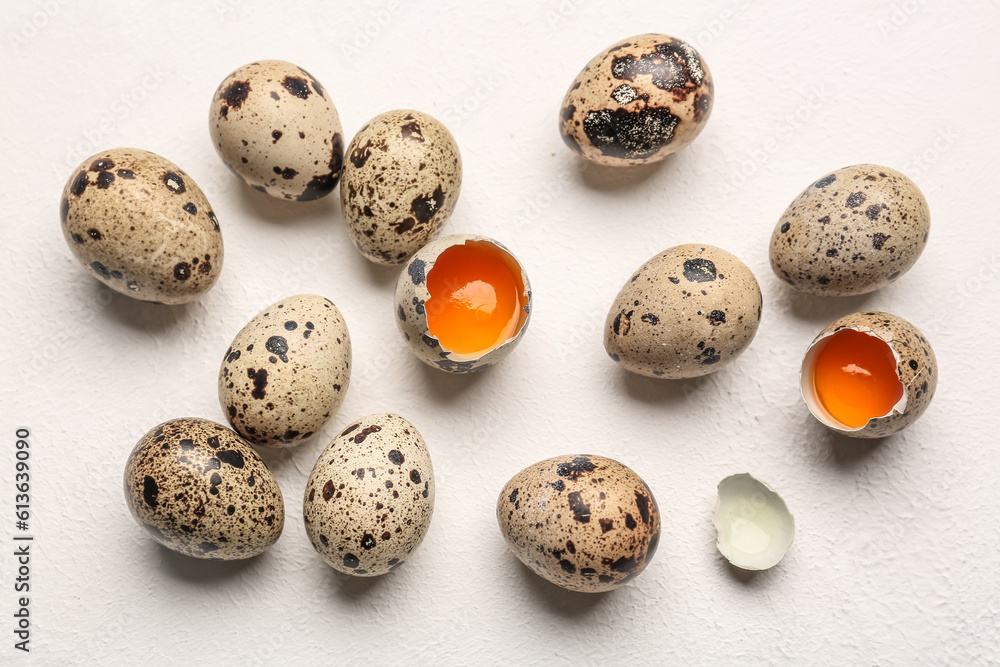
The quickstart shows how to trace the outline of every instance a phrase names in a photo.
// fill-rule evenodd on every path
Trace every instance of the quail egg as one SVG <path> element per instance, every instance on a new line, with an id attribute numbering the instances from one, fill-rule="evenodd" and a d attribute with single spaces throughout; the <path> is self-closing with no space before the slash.
<path id="1" fill-rule="evenodd" d="M 803 360 L 800 378 L 802 395 L 809 410 L 823 424 L 835 431 L 851 437 L 880 438 L 893 434 L 915 422 L 926 410 L 935 392 L 938 374 L 936 358 L 928 341 L 916 327 L 900 317 L 884 312 L 863 312 L 845 316 L 828 325 L 811 343 Z"/>
<path id="2" fill-rule="evenodd" d="M 276 479 L 256 452 L 232 431 L 212 421 L 195 418 L 171 419 L 153 428 L 140 439 L 129 456 L 124 475 L 125 498 L 132 516 L 158 543 L 180 553 L 202 559 L 227 560 L 250 558 L 268 549 L 280 537 L 284 522 L 284 504 Z"/>
<path id="3" fill-rule="evenodd" d="M 133 148 L 117 148 L 91 156 L 73 172 L 63 191 L 60 210 L 63 234 L 74 256 L 91 274 L 113 290 L 136 299 L 174 305 L 193 301 L 209 290 L 219 278 L 223 260 L 223 244 L 218 220 L 203 192 L 189 175 L 173 163 L 156 154 Z"/>
<path id="4" fill-rule="evenodd" d="M 212 143 L 227 166 L 250 187 L 278 198 L 303 201 L 316 199 L 331 193 L 341 176 L 344 146 L 340 119 L 333 102 L 325 88 L 309 73 L 296 65 L 278 60 L 261 60 L 240 67 L 224 79 L 213 96 L 210 108 L 209 121 Z"/>
<path id="5" fill-rule="evenodd" d="M 496 364 L 510 353 L 525 334 L 531 310 L 531 291 L 527 276 L 517 259 L 501 244 L 487 237 L 459 234 L 432 240 L 411 258 L 400 275 L 395 290 L 395 314 L 399 330 L 416 356 L 429 365 L 449 372 L 462 373 L 482 370 Z"/>
<path id="6" fill-rule="evenodd" d="M 379 576 L 401 565 L 421 543 L 429 528 L 434 507 L 435 481 L 429 453 L 419 432 L 409 421 L 395 414 L 374 414 L 358 420 L 346 428 L 323 451 L 312 470 L 305 491 L 303 510 L 306 531 L 313 546 L 328 565 L 343 573 L 358 576 Z"/>
<path id="7" fill-rule="evenodd" d="M 732 254 L 710 245 L 688 244 L 671 248 L 657 254 L 638 269 L 620 291 L 608 314 L 604 329 L 604 345 L 609 356 L 627 370 L 641 375 L 674 379 L 702 376 L 719 370 L 735 360 L 749 345 L 756 333 L 761 318 L 762 296 L 757 281 L 748 267 Z"/>
<path id="8" fill-rule="evenodd" d="M 746 473 L 729 476 L 718 484 L 718 502 L 713 522 L 717 530 L 717 549 L 734 566 L 747 570 L 763 570 L 771 568 L 781 561 L 794 538 L 795 522 L 783 499 L 767 485 Z"/>
<path id="9" fill-rule="evenodd" d="M 896 280 L 912 267 L 925 247 L 930 230 L 930 217 L 927 202 L 916 184 L 900 172 L 879 165 L 863 164 L 839 169 L 810 184 L 788 207 L 776 225 L 770 241 L 770 263 L 776 275 L 797 290 L 814 295 L 847 296 L 867 293 L 881 288 Z"/>
<path id="10" fill-rule="evenodd" d="M 561 134 L 566 144 L 585 159 L 606 166 L 629 166 L 657 162 L 689 145 L 703 129 L 711 112 L 714 96 L 714 86 L 708 66 L 694 47 L 681 39 L 661 34 L 643 34 L 620 41 L 594 57 L 575 79 L 563 100 L 559 121 Z"/>
<path id="11" fill-rule="evenodd" d="M 289 447 L 297 445 L 321 429 L 338 409 L 348 389 L 351 367 L 351 340 L 342 314 L 330 300 L 318 295 L 303 294 L 286 298 L 269 306 L 256 315 L 236 336 L 224 354 L 218 377 L 219 401 L 233 428 L 242 436 L 254 444 L 271 447 Z"/>
<path id="12" fill-rule="evenodd" d="M 390 265 L 401 264 L 436 235 L 451 215 L 459 196 L 462 180 L 462 164 L 458 146 L 448 129 L 433 117 L 419 111 L 398 110 L 380 114 L 364 125 L 348 146 L 340 197 L 348 231 L 356 246 L 366 258 L 376 263 Z"/>

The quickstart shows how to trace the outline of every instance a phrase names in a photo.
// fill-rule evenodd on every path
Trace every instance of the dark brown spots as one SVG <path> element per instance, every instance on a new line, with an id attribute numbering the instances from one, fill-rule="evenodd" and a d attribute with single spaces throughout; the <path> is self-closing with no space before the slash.
<path id="1" fill-rule="evenodd" d="M 650 498 L 637 491 L 635 492 L 636 504 L 639 510 L 642 521 L 648 525 L 650 522 Z"/>
<path id="2" fill-rule="evenodd" d="M 246 99 L 251 89 L 248 81 L 234 81 L 227 86 L 219 95 L 219 99 L 225 103 L 220 110 L 220 116 L 227 117 L 229 108 L 238 109 Z"/>
<path id="3" fill-rule="evenodd" d="M 358 567 L 360 563 L 359 558 L 352 554 L 346 554 L 343 559 L 343 562 L 346 567 L 354 569 Z"/>
<path id="4" fill-rule="evenodd" d="M 169 190 L 175 194 L 181 194 L 185 192 L 186 188 L 183 179 L 177 174 L 173 172 L 166 172 L 163 177 L 163 181 Z"/>
<path id="5" fill-rule="evenodd" d="M 781 233 L 787 233 L 790 228 L 790 222 L 786 222 L 781 225 L 780 230 Z"/>
<path id="6" fill-rule="evenodd" d="M 635 568 L 638 564 L 638 563 L 634 557 L 625 557 L 623 556 L 610 564 L 610 570 L 617 572 L 629 572 Z"/>
<path id="7" fill-rule="evenodd" d="M 576 572 L 576 566 L 568 560 L 564 559 L 559 562 L 559 564 L 562 570 L 568 573 L 572 574 Z"/>
<path id="8" fill-rule="evenodd" d="M 630 310 L 626 312 L 624 311 L 618 313 L 612 323 L 612 330 L 617 335 L 627 335 L 630 329 L 630 317 L 635 312 Z"/>
<path id="9" fill-rule="evenodd" d="M 408 217 L 400 222 L 394 222 L 389 224 L 394 228 L 397 234 L 401 235 L 409 231 L 415 227 L 417 221 L 412 217 Z"/>
<path id="10" fill-rule="evenodd" d="M 96 179 L 96 184 L 99 189 L 108 189 L 115 180 L 115 177 L 113 173 L 106 171 L 99 173 Z"/>
<path id="11" fill-rule="evenodd" d="M 192 215 L 197 214 L 197 207 L 191 202 L 187 202 L 182 208 L 183 210 Z"/>
<path id="12" fill-rule="evenodd" d="M 726 322 L 726 316 L 724 312 L 719 310 L 712 310 L 707 317 L 711 325 L 716 326 L 722 324 Z"/>
<path id="13" fill-rule="evenodd" d="M 252 368 L 250 370 L 254 384 L 254 388 L 251 393 L 252 397 L 260 400 L 264 399 L 266 394 L 265 390 L 268 382 L 268 373 L 266 369 L 259 369 L 254 372 Z"/>
<path id="14" fill-rule="evenodd" d="M 631 513 L 626 513 L 625 520 L 625 524 L 628 529 L 633 530 L 637 527 L 637 523 Z"/>
<path id="15" fill-rule="evenodd" d="M 90 171 L 98 172 L 105 171 L 109 170 L 114 168 L 114 163 L 111 159 L 107 158 L 99 158 L 93 162 L 90 167 Z"/>
<path id="16" fill-rule="evenodd" d="M 417 197 L 412 201 L 410 210 L 421 224 L 427 224 L 444 203 L 444 195 L 439 184 L 429 197 Z"/>
<path id="17" fill-rule="evenodd" d="M 376 541 L 373 535 L 369 533 L 365 533 L 362 538 L 360 544 L 365 550 L 369 550 L 376 545 Z"/>
<path id="18" fill-rule="evenodd" d="M 331 142 L 331 158 L 328 164 L 329 173 L 315 176 L 310 180 L 302 194 L 297 198 L 301 201 L 307 201 L 317 199 L 328 194 L 333 190 L 340 178 L 343 166 L 343 154 L 344 150 L 342 137 L 340 133 L 335 133 Z"/>
<path id="19" fill-rule="evenodd" d="M 143 499 L 146 504 L 155 509 L 158 505 L 158 496 L 159 490 L 156 482 L 154 478 L 146 474 L 143 481 Z"/>
<path id="20" fill-rule="evenodd" d="M 418 123 L 414 120 L 409 123 L 405 124 L 401 127 L 401 135 L 404 140 L 412 140 L 421 142 L 425 142 L 422 135 L 422 131 Z"/>
<path id="21" fill-rule="evenodd" d="M 328 480 L 324 485 L 322 492 L 322 496 L 324 501 L 328 501 L 332 499 L 335 493 L 335 488 L 334 484 L 332 480 Z"/>
<path id="22" fill-rule="evenodd" d="M 651 75 L 653 84 L 664 90 L 672 90 L 685 87 L 689 81 L 697 86 L 704 81 L 704 72 L 697 54 L 692 48 L 683 49 L 677 42 L 656 45 L 654 53 L 644 54 L 638 58 L 630 54 L 612 59 L 611 73 L 615 78 L 631 81 L 638 75 Z"/>
<path id="23" fill-rule="evenodd" d="M 584 503 L 581 497 L 581 493 L 577 491 L 567 494 L 567 498 L 570 508 L 573 512 L 575 520 L 582 523 L 589 523 L 591 516 L 589 504 Z"/>
<path id="24" fill-rule="evenodd" d="M 244 456 L 240 452 L 233 450 L 217 450 L 216 455 L 220 462 L 238 468 L 243 468 L 245 464 Z"/>
<path id="25" fill-rule="evenodd" d="M 856 192 L 849 195 L 846 201 L 846 206 L 851 208 L 855 208 L 861 205 L 865 201 L 867 197 L 864 193 L 860 192 Z"/>
<path id="26" fill-rule="evenodd" d="M 117 172 L 118 177 L 128 180 L 134 179 L 134 173 L 132 170 L 124 169 L 119 169 Z"/>
<path id="27" fill-rule="evenodd" d="M 877 250 L 881 250 L 885 242 L 891 236 L 881 233 L 875 233 L 872 237 L 872 242 L 873 248 Z"/>
<path id="28" fill-rule="evenodd" d="M 288 353 L 288 347 L 287 340 L 281 336 L 271 336 L 267 341 L 265 345 L 266 349 L 272 354 L 276 356 L 286 363 L 288 362 L 287 351 Z"/>
<path id="29" fill-rule="evenodd" d="M 110 279 L 111 276 L 110 271 L 100 262 L 96 261 L 91 263 L 91 268 L 101 277 L 105 279 Z"/>
<path id="30" fill-rule="evenodd" d="M 363 168 L 371 154 L 371 150 L 372 144 L 369 138 L 363 146 L 359 145 L 352 151 L 349 157 L 350 162 L 357 168 Z"/>
<path id="31" fill-rule="evenodd" d="M 275 145 L 280 138 L 281 138 L 283 133 L 279 130 L 274 130 L 271 134 L 273 141 L 271 142 Z"/>
<path id="32" fill-rule="evenodd" d="M 191 274 L 191 265 L 186 262 L 179 262 L 174 268 L 174 276 L 176 280 L 183 281 L 187 280 Z"/>
<path id="33" fill-rule="evenodd" d="M 814 188 L 824 188 L 836 181 L 836 177 L 833 173 L 820 179 L 814 183 Z"/>
<path id="34" fill-rule="evenodd" d="M 71 186 L 71 193 L 75 196 L 81 196 L 84 192 L 89 182 L 85 171 L 81 171 L 74 180 Z"/>
<path id="35" fill-rule="evenodd" d="M 608 532 L 614 528 L 614 524 L 612 519 L 604 518 L 598 520 L 601 527 L 602 534 Z"/>
<path id="36" fill-rule="evenodd" d="M 652 313 L 647 313 L 641 316 L 641 321 L 654 326 L 659 323 L 659 317 Z"/>
<path id="37" fill-rule="evenodd" d="M 95 229 L 88 229 L 87 234 L 91 239 L 96 241 L 102 239 L 103 237 L 99 230 Z"/>
<path id="38" fill-rule="evenodd" d="M 716 280 L 717 272 L 714 263 L 709 260 L 701 258 L 695 258 L 684 261 L 684 277 L 691 282 L 711 282 Z"/>
<path id="39" fill-rule="evenodd" d="M 603 155 L 624 159 L 642 159 L 653 155 L 662 147 L 671 143 L 679 118 L 671 113 L 667 107 L 646 107 L 631 112 L 622 107 L 612 110 L 604 109 L 588 111 L 583 122 L 583 130 L 593 146 L 601 151 Z"/>
<path id="40" fill-rule="evenodd" d="M 365 428 L 351 439 L 351 440 L 357 444 L 361 443 L 370 435 L 377 432 L 381 431 L 381 427 L 376 425 L 372 425 Z"/>
<path id="41" fill-rule="evenodd" d="M 300 77 L 286 76 L 282 82 L 285 89 L 289 91 L 293 95 L 301 99 L 307 99 L 311 91 L 305 79 Z"/>
<path id="42" fill-rule="evenodd" d="M 575 457 L 572 462 L 568 462 L 562 463 L 557 466 L 556 472 L 559 476 L 568 478 L 576 482 L 582 475 L 593 471 L 596 466 L 585 456 Z"/>
<path id="43" fill-rule="evenodd" d="M 274 173 L 281 176 L 285 180 L 291 180 L 297 175 L 297 171 L 289 167 L 283 168 L 276 166 L 273 169 Z"/>

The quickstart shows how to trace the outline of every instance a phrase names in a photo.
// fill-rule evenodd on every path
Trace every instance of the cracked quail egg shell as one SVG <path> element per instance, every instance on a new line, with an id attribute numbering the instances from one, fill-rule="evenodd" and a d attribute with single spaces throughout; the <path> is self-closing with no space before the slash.
<path id="1" fill-rule="evenodd" d="M 270 305 L 259 313 L 236 335 L 223 357 L 218 376 L 218 388 L 220 404 L 234 430 L 253 444 L 270 447 L 289 447 L 298 445 L 321 429 L 338 409 L 345 397 L 350 380 L 352 351 L 350 336 L 343 315 L 332 301 L 319 295 L 303 294 L 289 297 Z"/>
<path id="2" fill-rule="evenodd" d="M 339 115 L 326 89 L 307 71 L 291 63 L 279 60 L 261 60 L 240 67 L 227 76 L 215 91 L 210 105 L 209 120 L 211 139 L 216 151 L 231 171 L 252 188 L 277 198 L 304 201 L 320 198 L 333 191 L 342 173 L 344 144 Z"/>
<path id="3" fill-rule="evenodd" d="M 654 556 L 660 537 L 661 519 L 657 504 L 648 486 L 633 470 L 613 459 L 592 455 L 563 455 L 544 460 L 529 466 L 511 478 L 500 493 L 496 509 L 499 526 L 509 548 L 525 566 L 548 581 L 572 591 L 594 593 L 612 590 L 639 576 Z"/>
<path id="4" fill-rule="evenodd" d="M 783 558 L 794 538 L 795 528 L 794 518 L 782 498 L 767 485 L 746 472 L 725 478 L 718 484 L 718 502 L 713 522 L 717 530 L 717 549 L 733 565 L 744 570 L 765 570 L 777 565 Z"/>
<path id="5" fill-rule="evenodd" d="M 811 343 L 802 362 L 800 378 L 801 393 L 810 412 L 827 427 L 846 436 L 865 438 L 886 437 L 912 424 L 926 411 L 936 390 L 938 371 L 935 354 L 928 340 L 914 325 L 902 318 L 885 312 L 861 312 L 845 316 L 828 325 Z"/>
<path id="6" fill-rule="evenodd" d="M 223 242 L 218 220 L 207 199 L 192 177 L 169 160 L 150 152 L 133 148 L 117 148 L 93 155 L 82 163 L 69 178 L 62 194 L 60 212 L 63 234 L 74 256 L 96 278 L 115 291 L 136 299 L 172 305 L 187 303 L 198 298 L 213 286 L 221 273 L 223 258 Z"/>
<path id="7" fill-rule="evenodd" d="M 507 248 L 493 239 L 477 235 L 455 234 L 431 241 L 411 258 L 399 276 L 395 290 L 395 316 L 397 325 L 412 352 L 424 363 L 448 372 L 463 373 L 483 370 L 499 362 L 513 350 L 526 331 L 532 308 L 530 283 L 523 267 Z"/>
<path id="8" fill-rule="evenodd" d="M 693 46 L 678 38 L 660 34 L 642 34 L 616 43 L 593 58 L 575 79 L 563 100 L 559 121 L 562 138 L 570 148 L 589 161 L 608 166 L 630 166 L 657 162 L 689 145 L 703 129 L 711 112 L 714 96 L 714 84 L 708 66 Z"/>
<path id="9" fill-rule="evenodd" d="M 808 186 L 788 207 L 776 225 L 771 238 L 769 255 L 772 268 L 776 276 L 799 291 L 815 295 L 844 296 L 868 293 L 890 284 L 910 269 L 918 259 L 926 244 L 930 228 L 930 216 L 927 202 L 917 185 L 904 174 L 884 166 L 863 164 L 843 168 L 826 175 Z"/>
<path id="10" fill-rule="evenodd" d="M 211 421 L 197 418 L 181 418 L 167 421 L 153 428 L 138 441 L 128 458 L 124 475 L 125 498 L 133 518 L 160 544 L 180 553 L 202 559 L 227 560 L 250 558 L 268 549 L 280 537 L 284 522 L 283 498 L 275 478 L 259 455 L 230 429 Z"/>
<path id="11" fill-rule="evenodd" d="M 386 265 L 402 264 L 437 234 L 450 217 L 459 197 L 462 180 L 462 161 L 457 143 L 446 127 L 430 115 L 417 111 L 404 109 L 382 113 L 364 125 L 348 146 L 340 193 L 343 212 L 349 235 L 357 248 L 369 261 Z"/>
<path id="12" fill-rule="evenodd" d="M 749 346 L 755 335 L 761 318 L 762 294 L 752 271 L 734 255 L 716 247 L 699 244 L 687 244 L 666 249 L 643 264 L 624 285 L 611 306 L 604 327 L 604 344 L 609 357 L 628 371 L 646 376 L 673 379 L 698 377 L 717 371 L 734 361 Z"/>
<path id="13" fill-rule="evenodd" d="M 328 565 L 343 573 L 356 576 L 380 576 L 400 566 L 422 542 L 430 525 L 435 501 L 435 484 L 433 468 L 425 442 L 413 424 L 398 415 L 384 413 L 363 417 L 347 427 L 326 447 L 315 464 L 305 489 L 303 515 L 307 534 L 314 548 Z"/>

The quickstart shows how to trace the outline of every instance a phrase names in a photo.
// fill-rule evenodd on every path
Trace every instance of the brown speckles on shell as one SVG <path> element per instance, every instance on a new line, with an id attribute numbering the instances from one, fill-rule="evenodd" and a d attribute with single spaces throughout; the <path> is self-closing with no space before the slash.
<path id="1" fill-rule="evenodd" d="M 213 97 L 209 117 L 211 138 L 216 150 L 232 171 L 251 187 L 277 198 L 306 201 L 327 195 L 334 189 L 341 175 L 344 150 L 341 122 L 336 108 L 317 80 L 296 65 L 281 60 L 262 60 L 240 67 L 223 80 Z"/>
<path id="2" fill-rule="evenodd" d="M 350 236 L 361 253 L 372 262 L 388 265 L 401 264 L 436 235 L 448 220 L 458 200 L 462 181 L 462 164 L 458 146 L 446 127 L 429 115 L 414 110 L 398 110 L 384 113 L 374 118 L 355 136 L 347 150 L 348 161 L 345 165 L 340 194 L 343 211 Z"/>
<path id="3" fill-rule="evenodd" d="M 839 296 L 863 294 L 886 286 L 911 268 L 924 249 L 930 228 L 930 216 L 926 200 L 915 183 L 900 172 L 879 165 L 861 164 L 837 170 L 812 183 L 795 198 L 777 223 L 770 242 L 770 264 L 779 278 L 796 289 L 809 294 Z"/>
<path id="4" fill-rule="evenodd" d="M 152 429 L 138 441 L 130 455 L 124 472 L 124 490 L 127 504 L 134 518 L 156 541 L 173 550 L 197 558 L 227 560 L 250 558 L 268 549 L 281 535 L 284 521 L 283 499 L 275 478 L 257 453 L 233 432 L 218 423 L 198 418 L 172 419 Z"/>
<path id="5" fill-rule="evenodd" d="M 588 160 L 608 166 L 631 166 L 659 161 L 689 145 L 702 130 L 710 115 L 714 97 L 714 84 L 708 67 L 695 49 L 683 40 L 660 34 L 644 34 L 624 40 L 597 55 L 579 74 L 564 97 L 559 118 L 560 131 L 566 145 Z"/>
<path id="6" fill-rule="evenodd" d="M 434 507 L 435 491 L 434 473 L 425 443 L 416 428 L 404 418 L 391 414 L 377 414 L 362 418 L 347 428 L 326 447 L 313 468 L 304 493 L 303 515 L 308 536 L 315 549 L 330 566 L 344 573 L 359 576 L 375 576 L 387 573 L 404 562 L 421 543 L 429 527 Z"/>
<path id="7" fill-rule="evenodd" d="M 223 244 L 216 217 L 206 197 L 191 177 L 173 163 L 153 153 L 133 148 L 117 148 L 89 157 L 71 176 L 64 189 L 60 205 L 63 235 L 75 257 L 94 276 L 111 289 L 136 299 L 173 305 L 193 301 L 210 289 L 220 276 L 223 258 Z M 182 264 L 192 270 L 177 271 Z"/>
<path id="8" fill-rule="evenodd" d="M 604 345 L 609 356 L 627 370 L 646 376 L 675 379 L 701 376 L 718 370 L 734 360 L 747 348 L 754 337 L 761 318 L 762 297 L 758 283 L 749 268 L 733 255 L 716 247 L 700 244 L 688 244 L 664 250 L 646 262 L 621 289 L 610 309 L 604 328 Z"/>
<path id="9" fill-rule="evenodd" d="M 858 430 L 834 428 L 839 432 L 852 437 L 869 438 L 879 438 L 888 436 L 910 425 L 918 419 L 927 408 L 935 392 L 938 378 L 938 368 L 935 355 L 929 342 L 919 329 L 905 319 L 889 313 L 874 311 L 868 311 L 847 315 L 835 321 L 820 332 L 810 345 L 810 350 L 822 339 L 837 331 L 847 328 L 852 328 L 865 333 L 873 333 L 889 345 L 898 356 L 897 371 L 900 380 L 904 387 L 905 407 L 902 412 L 894 411 L 887 416 L 870 420 L 864 427 Z M 804 397 L 810 392 L 811 382 L 804 364 L 802 376 L 802 389 Z M 808 354 L 803 362 L 810 360 Z"/>
<path id="10" fill-rule="evenodd" d="M 653 557 L 660 537 L 660 516 L 652 491 L 634 471 L 612 459 L 591 455 L 568 455 L 547 459 L 522 470 L 505 485 L 497 501 L 497 518 L 502 533 L 512 551 L 528 568 L 553 583 L 573 591 L 598 592 L 614 589 L 637 576 Z"/>
<path id="11" fill-rule="evenodd" d="M 256 315 L 236 336 L 223 356 L 218 378 L 219 401 L 232 427 L 253 444 L 272 447 L 289 447 L 297 445 L 321 429 L 341 405 L 349 385 L 351 368 L 351 341 L 343 315 L 328 299 L 315 295 L 296 295 L 272 304 Z"/>

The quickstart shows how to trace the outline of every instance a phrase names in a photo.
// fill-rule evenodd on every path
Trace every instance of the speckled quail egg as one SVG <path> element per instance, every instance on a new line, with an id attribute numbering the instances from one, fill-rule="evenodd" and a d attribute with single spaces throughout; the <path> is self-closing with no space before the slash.
<path id="1" fill-rule="evenodd" d="M 690 44 L 678 38 L 660 34 L 643 34 L 620 41 L 594 57 L 575 79 L 563 100 L 559 123 L 561 134 L 566 144 L 585 159 L 607 166 L 629 166 L 657 162 L 689 145 L 703 129 L 711 112 L 714 96 L 714 85 L 707 64 Z"/>
<path id="2" fill-rule="evenodd" d="M 634 471 L 615 460 L 594 455 L 568 455 L 550 458 L 527 467 L 512 478 L 503 489 L 497 503 L 497 517 L 502 534 L 513 553 L 532 571 L 556 585 L 577 592 L 601 592 L 614 589 L 639 575 L 652 559 L 659 542 L 661 522 L 657 505 L 650 489 Z"/>
<path id="3" fill-rule="evenodd" d="M 867 293 L 888 285 L 911 268 L 925 247 L 930 227 L 930 217 L 927 202 L 916 184 L 900 172 L 879 165 L 863 164 L 837 170 L 810 184 L 788 207 L 775 227 L 770 244 L 771 267 L 779 278 L 802 292 L 818 295 L 843 296 Z"/>
<path id="4" fill-rule="evenodd" d="M 517 259 L 502 244 L 486 237 L 464 234 L 456 234 L 431 241 L 411 258 L 400 275 L 395 290 L 395 313 L 398 327 L 413 353 L 424 363 L 448 372 L 463 373 L 484 370 L 505 358 L 523 337 L 531 313 L 531 291 L 527 276 Z"/>
<path id="5" fill-rule="evenodd" d="M 884 312 L 862 312 L 845 316 L 828 325 L 811 343 L 803 360 L 800 378 L 802 395 L 808 408 L 819 421 L 836 432 L 852 437 L 879 438 L 890 435 L 912 424 L 925 412 L 935 392 L 938 374 L 936 358 L 928 341 L 916 327 L 900 317 Z"/>
<path id="6" fill-rule="evenodd" d="M 276 479 L 256 452 L 228 428 L 206 419 L 182 418 L 169 420 L 152 429 L 139 440 L 129 456 L 124 475 L 124 489 L 127 504 L 134 518 L 157 542 L 179 553 L 204 559 L 231 560 L 254 557 L 267 549 L 280 537 L 284 522 L 284 504 Z"/>
<path id="7" fill-rule="evenodd" d="M 343 165 L 343 140 L 341 122 L 333 102 L 325 88 L 309 73 L 296 65 L 278 60 L 261 60 L 238 68 L 222 81 L 212 98 L 209 121 L 212 143 L 227 166 L 249 186 L 274 197 L 302 201 L 318 199 L 332 192 L 340 177 Z"/>
<path id="8" fill-rule="evenodd" d="M 314 548 L 330 566 L 343 573 L 358 576 L 379 576 L 401 565 L 422 542 L 431 522 L 435 497 L 435 481 L 429 453 L 419 432 L 409 421 L 395 414 L 374 414 L 358 420 L 346 428 L 325 449 L 315 464 L 306 486 L 303 509 L 306 531 Z"/>
<path id="9" fill-rule="evenodd" d="M 448 220 L 458 200 L 462 181 L 462 163 L 457 143 L 444 125 L 426 113 L 410 110 L 397 110 L 380 114 L 364 125 L 348 146 L 340 194 L 343 211 L 349 233 L 356 246 L 367 259 L 385 265 L 401 264 L 436 235 Z"/>
<path id="10" fill-rule="evenodd" d="M 191 177 L 172 162 L 153 153 L 133 148 L 117 148 L 91 156 L 73 172 L 62 193 L 60 211 L 63 233 L 73 254 L 88 271 L 111 289 L 136 299 L 174 305 L 190 302 L 208 291 L 220 276 L 223 258 L 223 242 L 217 218 L 204 194 Z"/>
<path id="11" fill-rule="evenodd" d="M 735 256 L 716 247 L 698 244 L 688 244 L 671 248 L 659 253 L 639 268 L 618 294 L 608 314 L 604 329 L 604 345 L 609 356 L 627 370 L 641 375 L 674 379 L 702 376 L 719 370 L 736 359 L 753 341 L 761 317 L 762 297 L 759 286 L 751 270 Z"/>
<path id="12" fill-rule="evenodd" d="M 220 403 L 232 426 L 239 434 L 254 444 L 271 447 L 288 447 L 297 445 L 321 429 L 341 405 L 349 385 L 351 366 L 351 341 L 344 318 L 333 302 L 321 296 L 305 294 L 288 297 L 265 308 L 243 327 L 226 351 L 219 371 L 218 386 Z"/>

